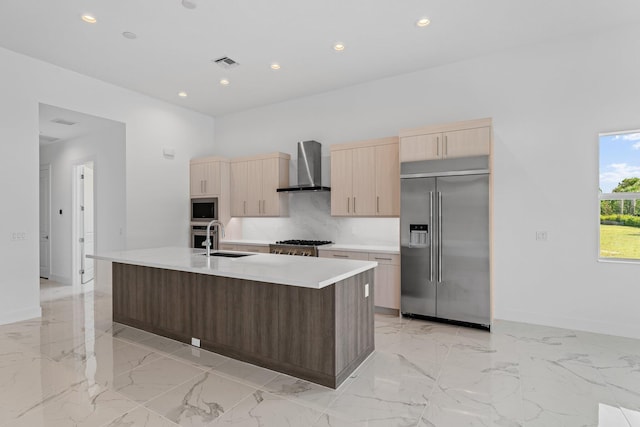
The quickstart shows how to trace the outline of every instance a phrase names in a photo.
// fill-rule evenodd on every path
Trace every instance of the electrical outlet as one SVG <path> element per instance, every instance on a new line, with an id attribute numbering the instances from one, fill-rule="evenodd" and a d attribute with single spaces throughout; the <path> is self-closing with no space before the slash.
<path id="1" fill-rule="evenodd" d="M 547 241 L 548 239 L 548 232 L 546 231 L 537 231 L 536 234 L 536 241 Z"/>
<path id="2" fill-rule="evenodd" d="M 27 240 L 27 233 L 25 232 L 11 232 L 10 235 L 10 241 L 22 241 Z"/>
<path id="3" fill-rule="evenodd" d="M 365 284 L 365 298 L 368 298 L 369 296 L 369 284 Z"/>
<path id="4" fill-rule="evenodd" d="M 193 336 L 191 340 L 191 345 L 199 348 L 201 345 L 201 340 L 197 338 L 193 338 Z"/>

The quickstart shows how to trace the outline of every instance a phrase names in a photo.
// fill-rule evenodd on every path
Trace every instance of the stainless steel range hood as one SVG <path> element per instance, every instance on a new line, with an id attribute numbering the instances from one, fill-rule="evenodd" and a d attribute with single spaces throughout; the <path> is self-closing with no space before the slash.
<path id="1" fill-rule="evenodd" d="M 285 188 L 279 188 L 276 192 L 322 191 L 330 191 L 330 187 L 322 186 L 321 179 L 321 144 L 316 141 L 310 140 L 298 142 L 298 185 Z"/>

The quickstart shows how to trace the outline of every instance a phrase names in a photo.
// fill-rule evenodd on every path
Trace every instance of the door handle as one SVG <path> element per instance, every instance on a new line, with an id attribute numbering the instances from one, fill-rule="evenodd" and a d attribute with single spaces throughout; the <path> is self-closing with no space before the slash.
<path id="1" fill-rule="evenodd" d="M 429 192 L 430 202 L 430 225 L 432 228 L 430 234 L 430 281 L 433 282 L 434 278 L 434 240 L 433 235 L 434 237 L 433 228 L 433 210 L 434 198 L 433 192 Z"/>
<path id="2" fill-rule="evenodd" d="M 438 282 L 441 283 L 443 282 L 442 277 L 442 202 L 442 193 L 438 191 Z"/>

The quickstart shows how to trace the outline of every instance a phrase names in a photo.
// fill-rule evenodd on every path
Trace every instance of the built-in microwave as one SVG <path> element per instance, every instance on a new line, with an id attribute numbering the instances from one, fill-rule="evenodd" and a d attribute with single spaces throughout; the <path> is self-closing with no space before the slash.
<path id="1" fill-rule="evenodd" d="M 202 222 L 218 219 L 218 198 L 195 198 L 191 200 L 191 221 Z"/>

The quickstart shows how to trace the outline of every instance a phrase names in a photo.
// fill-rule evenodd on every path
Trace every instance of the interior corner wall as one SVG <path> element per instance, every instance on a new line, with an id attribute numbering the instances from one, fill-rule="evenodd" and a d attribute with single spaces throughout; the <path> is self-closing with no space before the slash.
<path id="1" fill-rule="evenodd" d="M 640 338 L 640 311 L 636 307 L 640 298 L 639 265 L 598 262 L 598 132 L 640 128 L 640 79 L 636 76 L 640 65 L 640 28 L 626 27 L 599 34 L 569 38 L 478 58 L 216 118 L 216 141 L 221 155 L 234 156 L 277 150 L 292 153 L 297 140 L 314 139 L 322 142 L 326 155 L 330 144 L 395 135 L 402 129 L 492 116 L 494 123 L 494 289 L 494 318 L 504 319 L 628 336 Z M 548 242 L 535 241 L 536 231 L 548 231 Z"/>
<path id="2" fill-rule="evenodd" d="M 91 160 L 94 164 L 96 233 L 95 248 L 98 253 L 125 249 L 126 199 L 125 135 L 125 124 L 113 122 L 96 132 L 70 140 L 46 145 L 40 148 L 40 164 L 50 164 L 51 176 L 51 227 L 50 232 L 51 254 L 51 278 L 57 282 L 72 285 L 72 237 L 73 217 L 72 213 L 73 203 L 73 167 Z"/>
<path id="3" fill-rule="evenodd" d="M 0 278 L 0 324 L 38 316 L 40 312 L 39 291 L 38 199 L 39 173 L 39 102 L 125 123 L 126 127 L 126 247 L 132 248 L 188 244 L 189 220 L 189 158 L 215 153 L 213 118 L 40 61 L 0 48 L 0 113 L 3 123 L 0 127 L 0 196 L 2 200 L 0 228 L 0 255 L 2 274 Z M 175 159 L 164 159 L 162 152 L 163 147 L 175 149 Z M 26 240 L 12 241 L 15 232 L 25 233 Z"/>

